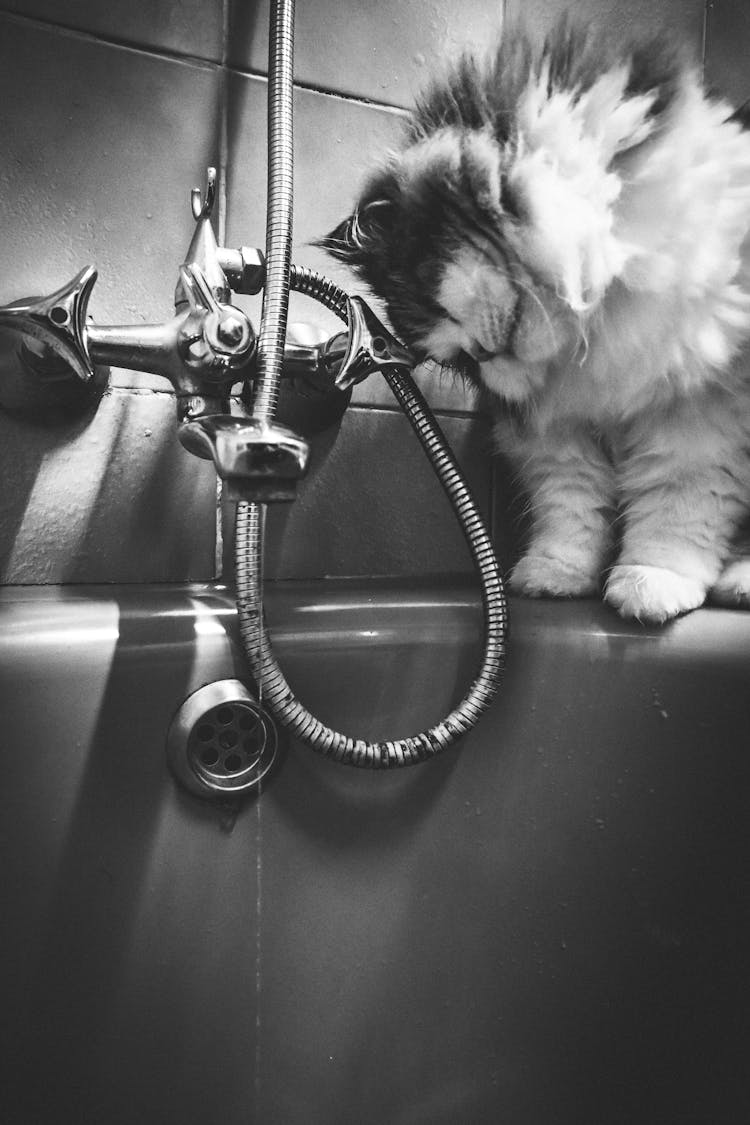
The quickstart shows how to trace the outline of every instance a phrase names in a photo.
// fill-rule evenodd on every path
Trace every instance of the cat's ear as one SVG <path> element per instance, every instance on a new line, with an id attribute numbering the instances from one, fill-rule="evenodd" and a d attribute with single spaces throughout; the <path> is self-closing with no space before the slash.
<path id="1" fill-rule="evenodd" d="M 378 250 L 389 229 L 393 208 L 390 200 L 376 198 L 358 206 L 352 214 L 345 219 L 327 235 L 315 242 L 334 257 L 352 266 L 361 265 L 370 260 Z"/>

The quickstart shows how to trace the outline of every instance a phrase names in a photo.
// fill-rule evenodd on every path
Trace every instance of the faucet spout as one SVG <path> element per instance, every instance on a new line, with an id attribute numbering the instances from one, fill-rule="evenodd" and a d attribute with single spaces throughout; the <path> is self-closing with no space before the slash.
<path id="1" fill-rule="evenodd" d="M 214 462 L 217 473 L 225 483 L 224 495 L 231 501 L 249 501 L 263 503 L 271 501 L 290 501 L 295 499 L 297 482 L 306 473 L 309 456 L 309 446 L 305 440 L 285 426 L 253 417 L 222 414 L 201 414 L 183 421 L 178 432 L 179 440 L 189 452 Z"/>

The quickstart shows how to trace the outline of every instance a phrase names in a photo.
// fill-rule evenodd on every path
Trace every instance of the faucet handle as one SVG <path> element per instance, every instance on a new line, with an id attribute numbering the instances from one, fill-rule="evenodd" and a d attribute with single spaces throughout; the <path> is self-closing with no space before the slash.
<path id="1" fill-rule="evenodd" d="M 67 364 L 76 376 L 86 384 L 94 377 L 94 369 L 88 349 L 86 322 L 88 302 L 98 275 L 94 267 L 88 266 L 69 282 L 49 296 L 23 299 L 0 308 L 0 326 L 36 339 L 48 347 Z"/>
<path id="2" fill-rule="evenodd" d="M 347 298 L 348 335 L 346 352 L 341 362 L 334 380 L 335 386 L 341 390 L 348 389 L 374 371 L 396 368 L 412 368 L 414 360 L 407 348 L 386 328 L 365 301 L 356 296 Z"/>
<path id="3" fill-rule="evenodd" d="M 231 305 L 217 301 L 207 278 L 202 269 L 194 263 L 186 263 L 180 267 L 180 287 L 192 312 L 200 317 L 200 336 L 209 349 L 219 367 L 229 371 L 245 366 L 254 353 L 256 338 L 252 326 L 243 311 Z"/>

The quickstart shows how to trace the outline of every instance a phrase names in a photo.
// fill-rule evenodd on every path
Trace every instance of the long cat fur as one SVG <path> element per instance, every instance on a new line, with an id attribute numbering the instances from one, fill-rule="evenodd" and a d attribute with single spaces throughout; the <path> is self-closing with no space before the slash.
<path id="1" fill-rule="evenodd" d="M 581 596 L 596 592 L 605 576 L 604 597 L 624 616 L 659 623 L 702 604 L 708 594 L 732 604 L 750 604 L 750 560 L 732 555 L 732 539 L 750 508 L 750 136 L 743 126 L 743 113 L 704 90 L 696 67 L 664 38 L 622 46 L 565 21 L 538 47 L 522 30 L 509 30 L 486 56 L 466 54 L 425 91 L 409 121 L 402 145 L 372 173 L 352 214 L 321 243 L 356 270 L 385 302 L 394 326 L 416 353 L 460 370 L 492 396 L 497 447 L 513 460 L 529 499 L 532 522 L 527 551 L 513 571 L 512 587 L 527 595 Z"/>

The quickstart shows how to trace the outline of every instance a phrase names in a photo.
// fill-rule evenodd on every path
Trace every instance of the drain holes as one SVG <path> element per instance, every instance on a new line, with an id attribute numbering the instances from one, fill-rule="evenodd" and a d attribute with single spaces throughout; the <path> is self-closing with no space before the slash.
<path id="1" fill-rule="evenodd" d="M 167 754 L 170 767 L 178 780 L 195 795 L 217 797 L 239 796 L 256 788 L 271 768 L 277 752 L 277 732 L 271 719 L 239 680 L 224 680 L 205 685 L 187 698 L 175 714 L 167 738 Z"/>
<path id="2" fill-rule="evenodd" d="M 266 726 L 260 713 L 251 706 L 238 702 L 217 707 L 205 715 L 203 720 L 194 727 L 188 743 L 188 756 L 196 772 L 208 783 L 220 786 L 237 781 L 239 776 L 256 770 L 266 747 Z"/>

